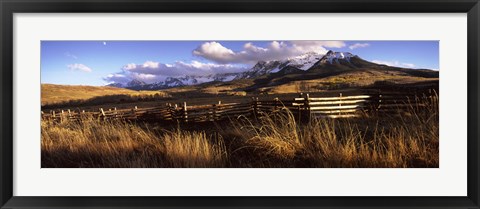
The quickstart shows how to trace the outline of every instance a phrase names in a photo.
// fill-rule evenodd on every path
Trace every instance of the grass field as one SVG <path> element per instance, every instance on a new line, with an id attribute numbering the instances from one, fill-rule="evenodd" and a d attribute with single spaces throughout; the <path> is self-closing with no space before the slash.
<path id="1" fill-rule="evenodd" d="M 41 84 L 41 101 L 42 105 L 55 104 L 66 102 L 74 100 L 86 100 L 98 97 L 113 95 L 143 96 L 149 96 L 159 94 L 164 97 L 168 96 L 166 93 L 158 91 L 137 91 L 121 88 L 112 87 L 104 86 L 92 86 L 70 85 Z"/>
<path id="2" fill-rule="evenodd" d="M 289 111 L 280 114 L 268 115 L 255 119 L 242 117 L 219 123 L 210 124 L 204 128 L 192 127 L 187 124 L 178 124 L 178 126 L 167 127 L 156 124 L 122 122 L 118 121 L 98 121 L 94 119 L 88 119 L 78 122 L 67 122 L 58 124 L 42 121 L 42 167 L 116 167 L 124 168 L 133 167 L 137 168 L 152 167 L 192 167 L 265 168 L 280 167 L 284 168 L 295 167 L 338 167 L 342 168 L 361 167 L 401 168 L 410 167 L 439 167 L 439 129 L 438 97 L 423 102 L 427 107 L 411 107 L 401 116 L 381 116 L 373 114 L 366 114 L 360 118 L 338 120 L 317 118 L 307 123 L 298 122 Z"/>

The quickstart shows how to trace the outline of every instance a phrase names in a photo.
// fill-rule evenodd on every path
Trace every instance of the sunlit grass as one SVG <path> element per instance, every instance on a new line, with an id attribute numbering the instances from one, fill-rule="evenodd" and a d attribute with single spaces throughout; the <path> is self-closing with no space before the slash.
<path id="1" fill-rule="evenodd" d="M 263 114 L 256 118 L 232 118 L 230 122 L 217 123 L 217 129 L 190 131 L 182 129 L 182 125 L 172 130 L 152 124 L 136 124 L 119 121 L 100 121 L 90 118 L 77 122 L 67 122 L 58 124 L 42 121 L 42 167 L 220 167 L 372 167 L 393 168 L 416 167 L 439 167 L 439 128 L 438 97 L 431 98 L 422 98 L 418 103 L 424 106 L 412 105 L 405 111 L 399 111 L 394 115 L 380 115 L 366 112 L 361 118 L 343 119 L 313 118 L 309 123 L 300 123 L 290 111 L 283 111 L 278 114 Z"/>

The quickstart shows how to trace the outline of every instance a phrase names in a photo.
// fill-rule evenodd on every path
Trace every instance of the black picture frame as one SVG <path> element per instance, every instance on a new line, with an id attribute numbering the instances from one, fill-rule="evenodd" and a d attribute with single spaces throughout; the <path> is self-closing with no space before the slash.
<path id="1" fill-rule="evenodd" d="M 0 202 L 1 208 L 135 208 L 479 208 L 479 153 L 480 149 L 478 141 L 479 131 L 478 123 L 479 115 L 479 55 L 479 20 L 480 6 L 478 0 L 411 0 L 407 1 L 395 0 L 336 0 L 258 0 L 254 1 L 242 0 L 139 0 L 71 0 L 0 0 L 1 22 L 1 54 L 0 58 L 1 70 L 0 98 L 1 118 L 0 133 L 1 137 L 0 150 L 1 159 L 0 170 Z M 468 155 L 468 195 L 464 197 L 348 197 L 29 197 L 13 196 L 13 124 L 13 89 L 13 13 L 92 13 L 197 13 L 202 12 L 225 13 L 256 13 L 260 12 L 273 13 L 283 12 L 302 13 L 419 13 L 468 13 Z"/>

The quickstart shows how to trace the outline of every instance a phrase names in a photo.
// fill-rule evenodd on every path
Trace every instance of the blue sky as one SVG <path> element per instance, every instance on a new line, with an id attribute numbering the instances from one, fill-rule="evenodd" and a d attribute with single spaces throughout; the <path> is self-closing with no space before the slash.
<path id="1" fill-rule="evenodd" d="M 240 72 L 246 70 L 260 60 L 266 61 L 291 58 L 311 51 L 323 54 L 330 50 L 344 52 L 350 52 L 366 60 L 388 65 L 411 68 L 439 69 L 439 41 L 433 41 L 210 41 L 102 41 L 41 41 L 41 82 L 46 83 L 76 85 L 92 85 L 99 86 L 114 82 L 124 83 L 132 79 L 142 80 L 148 83 L 161 81 L 170 76 L 199 75 Z"/>

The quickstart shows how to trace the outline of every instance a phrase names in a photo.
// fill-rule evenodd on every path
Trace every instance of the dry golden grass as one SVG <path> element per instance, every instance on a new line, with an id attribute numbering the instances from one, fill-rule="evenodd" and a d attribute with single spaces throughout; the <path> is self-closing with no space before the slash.
<path id="1" fill-rule="evenodd" d="M 54 124 L 42 121 L 42 167 L 114 167 L 125 168 L 134 167 L 138 168 L 149 167 L 224 167 L 224 144 L 212 142 L 205 133 L 199 132 L 176 131 L 172 132 L 157 132 L 131 124 L 118 121 L 110 122 L 99 121 L 89 118 L 79 122 L 70 122 L 58 124 Z"/>
<path id="2" fill-rule="evenodd" d="M 336 119 L 316 118 L 307 123 L 299 123 L 290 111 L 286 111 L 280 114 L 266 114 L 256 119 L 242 118 L 232 119 L 230 125 L 220 124 L 220 128 L 214 130 L 188 131 L 179 127 L 171 131 L 146 124 L 133 124 L 117 121 L 106 122 L 89 119 L 79 122 L 70 122 L 55 124 L 42 121 L 42 167 L 250 167 L 367 167 L 397 168 L 414 167 L 439 167 L 439 136 L 438 97 L 433 97 L 421 102 L 427 106 L 411 106 L 403 115 L 393 116 L 382 116 L 365 113 L 364 117 L 356 119 Z"/>
<path id="3" fill-rule="evenodd" d="M 217 95 L 232 95 L 245 96 L 247 92 L 240 90 L 254 84 L 250 78 L 249 80 L 239 80 L 225 83 L 221 82 L 216 82 L 208 83 L 197 85 L 176 87 L 168 89 L 162 90 L 164 92 L 174 97 L 181 96 L 186 96 L 190 98 L 195 97 L 207 95 L 210 97 Z"/>
<path id="4" fill-rule="evenodd" d="M 42 105 L 59 103 L 62 102 L 66 102 L 72 100 L 85 100 L 97 97 L 111 95 L 128 95 L 133 96 L 152 95 L 157 94 L 166 95 L 166 93 L 159 91 L 137 91 L 126 89 L 113 87 L 103 86 L 92 86 L 70 85 L 41 84 L 41 101 Z"/>
<path id="5" fill-rule="evenodd" d="M 287 111 L 283 114 L 263 117 L 256 125 L 251 125 L 249 121 L 237 127 L 235 131 L 239 138 L 245 139 L 246 149 L 253 146 L 255 150 L 262 150 L 262 159 L 268 159 L 261 163 L 278 167 L 384 167 L 388 168 L 395 167 L 439 167 L 439 136 L 438 97 L 420 99 L 420 104 L 427 106 L 411 105 L 402 115 L 392 116 L 382 116 L 365 114 L 361 119 L 346 119 L 342 120 L 322 118 L 316 118 L 307 124 L 298 124 L 291 112 Z"/>
<path id="6" fill-rule="evenodd" d="M 392 72 L 390 74 L 383 72 L 382 74 L 375 71 L 364 71 L 358 72 L 345 73 L 340 76 L 336 75 L 318 79 L 304 80 L 293 81 L 284 84 L 263 88 L 263 92 L 271 94 L 295 93 L 302 92 L 317 92 L 355 87 L 362 87 L 371 85 L 379 81 L 387 81 L 396 84 L 408 84 L 427 81 L 438 81 L 438 78 L 427 78 L 405 75 L 398 76 L 398 73 Z"/>

